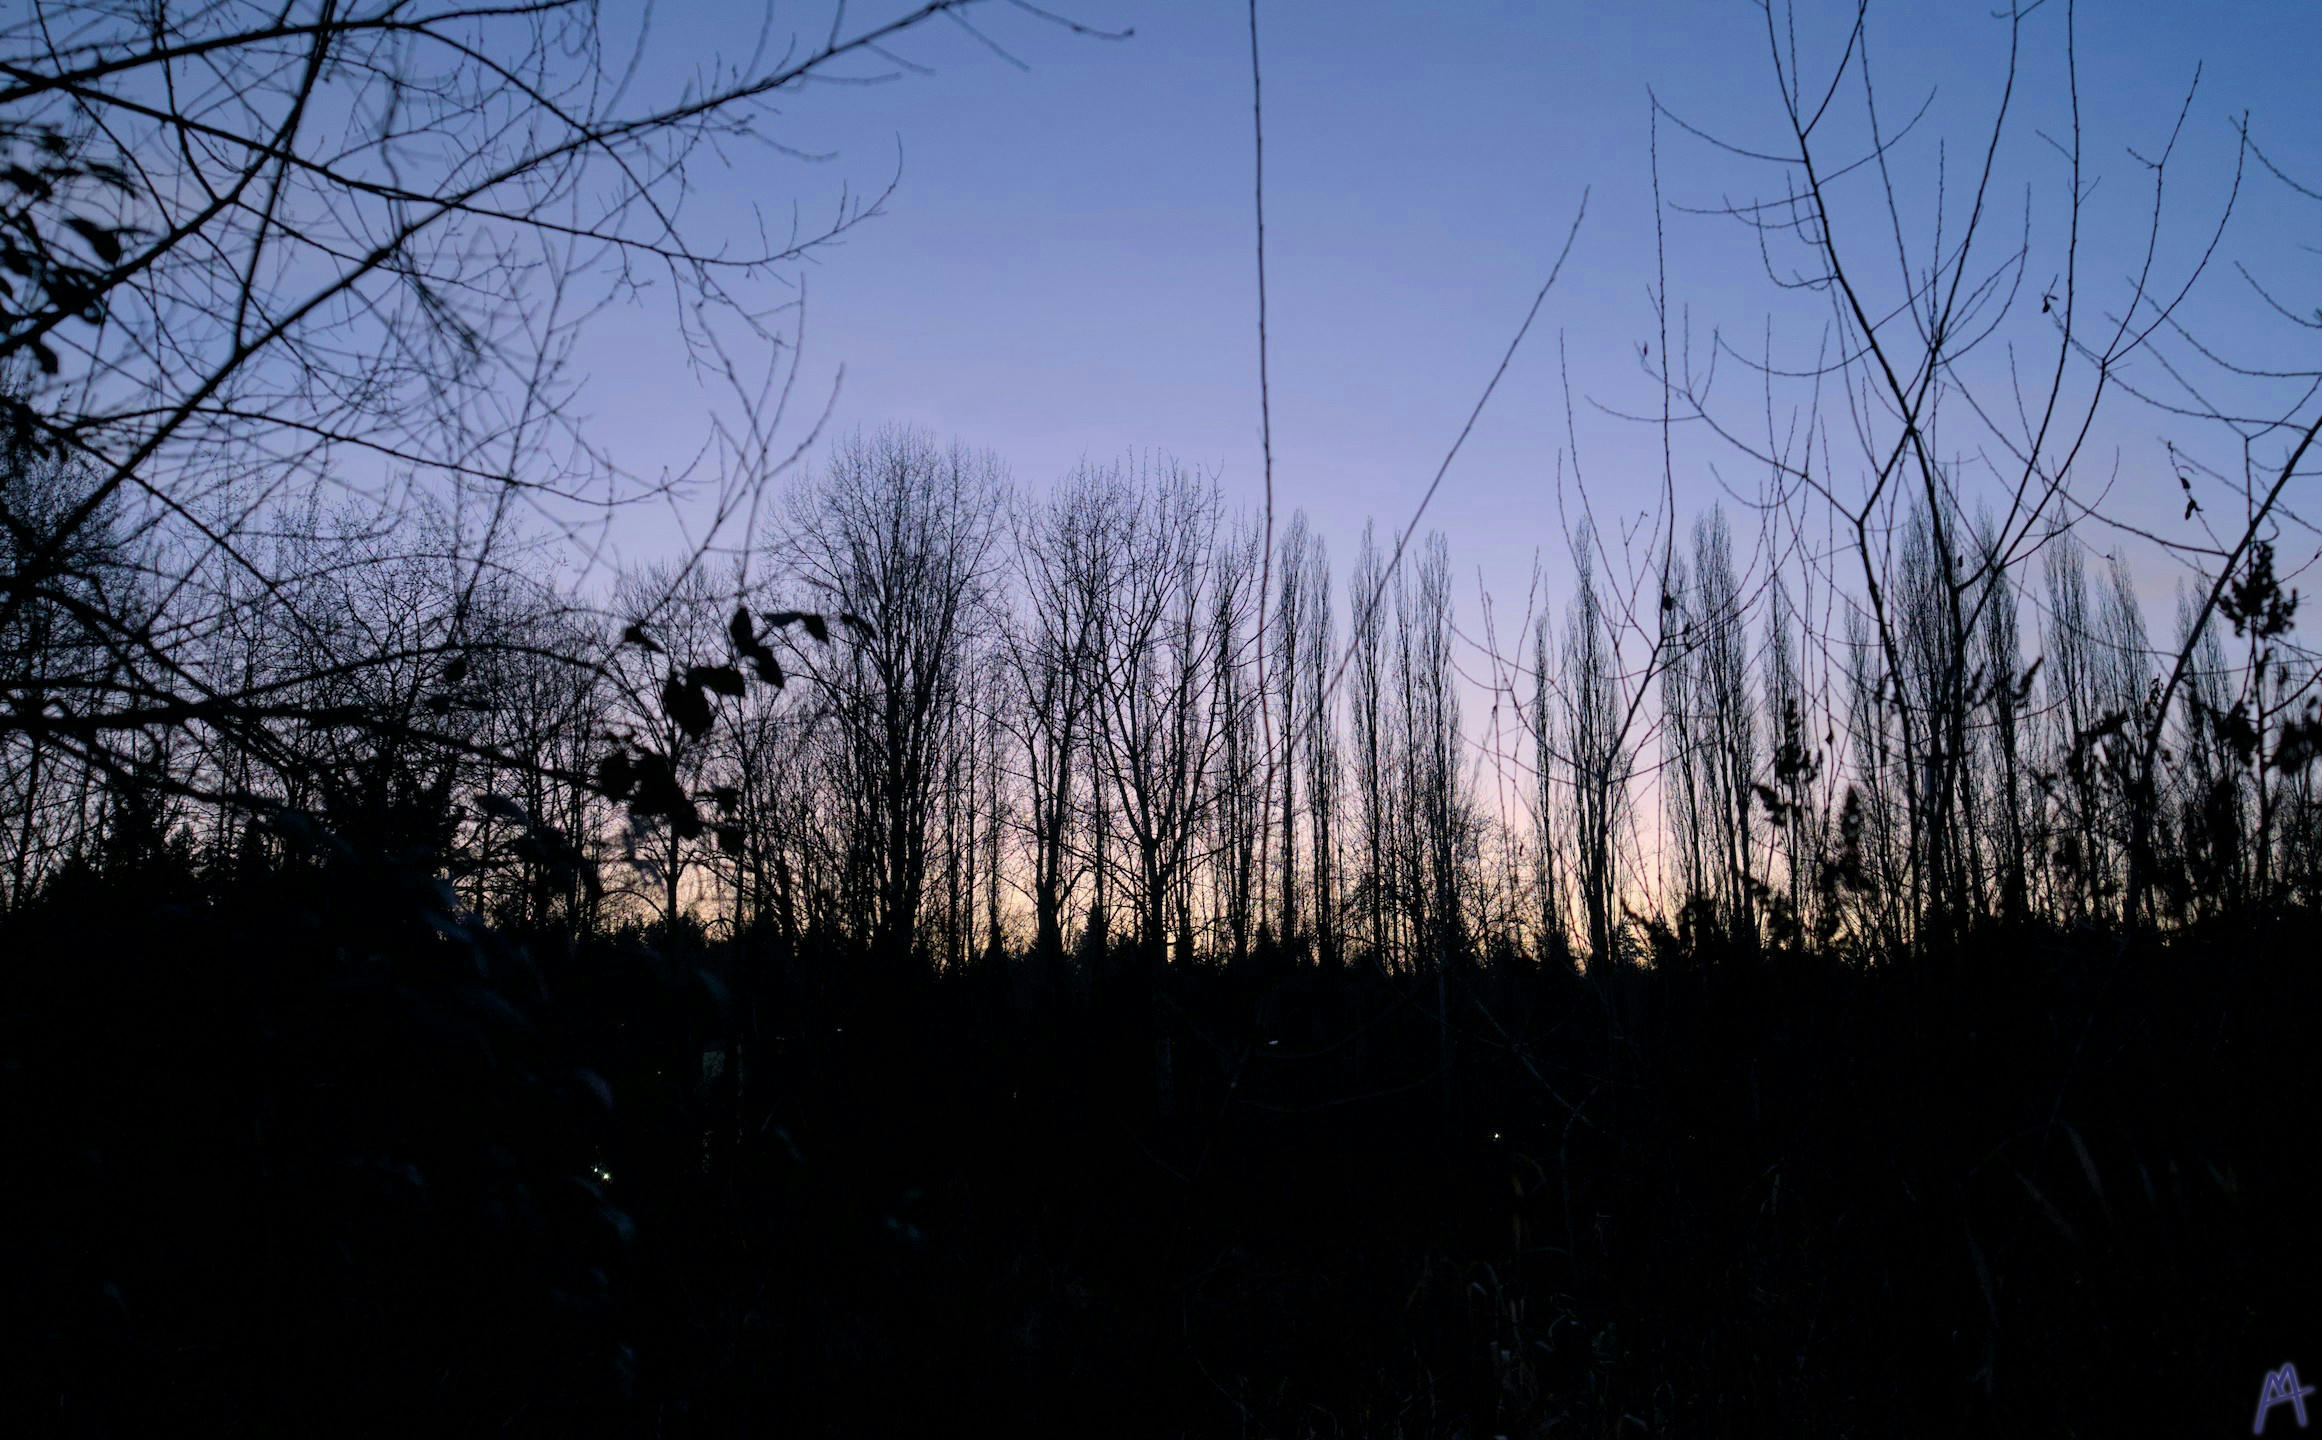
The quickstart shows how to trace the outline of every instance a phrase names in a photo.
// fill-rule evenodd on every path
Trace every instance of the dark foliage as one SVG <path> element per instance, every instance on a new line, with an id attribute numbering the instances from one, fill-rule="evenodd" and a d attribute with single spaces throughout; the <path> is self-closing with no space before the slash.
<path id="1" fill-rule="evenodd" d="M 69 873 L 9 928 L 4 1048 L 17 1220 L 9 1244 L 8 1410 L 68 1433 L 485 1429 L 518 1433 L 945 1433 L 969 1415 L 986 1434 L 2115 1434 L 2220 1428 L 2247 1410 L 2262 1368 L 2314 1350 L 2308 1242 L 2316 1071 L 2298 1059 L 2317 998 L 2305 916 L 2197 930 L 2147 944 L 2029 929 L 1867 970 L 1726 943 L 1707 926 L 1660 932 L 1658 964 L 1592 980 L 1508 955 L 1432 980 L 1294 965 L 1262 948 L 1244 967 L 1149 969 L 1124 951 L 1040 973 L 1008 961 L 902 981 L 834 948 L 637 931 L 576 943 L 479 930 L 421 869 L 367 861 L 306 831 L 284 867 L 219 888 L 167 853 Z"/>

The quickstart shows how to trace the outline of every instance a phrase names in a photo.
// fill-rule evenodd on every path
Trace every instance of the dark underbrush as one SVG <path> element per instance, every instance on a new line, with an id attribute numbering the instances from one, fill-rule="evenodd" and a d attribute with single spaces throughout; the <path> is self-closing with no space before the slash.
<path id="1" fill-rule="evenodd" d="M 9 1410 L 69 1433 L 425 1431 L 841 1434 L 1786 1435 L 2219 1433 L 2248 1421 L 2265 1371 L 2291 1360 L 2317 1369 L 2313 921 L 2302 915 L 2144 942 L 2049 932 L 1981 933 L 1954 952 L 1862 968 L 1703 942 L 1646 969 L 1593 979 L 1510 960 L 1411 978 L 1282 962 L 1150 973 L 1126 953 L 1045 969 L 1012 958 L 941 978 L 885 978 L 859 957 L 654 935 L 554 944 L 472 932 L 388 874 L 257 881 L 221 903 L 172 902 L 165 885 L 65 887 L 4 935 Z"/>

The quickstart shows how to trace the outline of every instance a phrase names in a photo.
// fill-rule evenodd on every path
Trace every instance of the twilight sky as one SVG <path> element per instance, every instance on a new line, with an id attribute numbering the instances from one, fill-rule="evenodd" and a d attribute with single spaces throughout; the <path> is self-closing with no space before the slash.
<path id="1" fill-rule="evenodd" d="M 1643 0 L 1630 4 L 1261 3 L 1277 509 L 1314 515 L 1342 572 L 1365 514 L 1403 524 L 1545 277 L 1585 190 L 1589 209 L 1562 280 L 1427 517 L 1499 596 L 1505 643 L 1537 548 L 1556 582 L 1566 570 L 1554 479 L 1574 440 L 1602 517 L 1649 504 L 1661 477 L 1659 432 L 1604 411 L 1659 411 L 1637 347 L 1655 338 L 1650 91 L 1680 116 L 1740 145 L 1782 148 L 1764 14 L 1746 0 Z M 1119 43 L 1080 38 L 1005 7 L 977 13 L 979 27 L 1030 68 L 1027 74 L 948 23 L 913 33 L 896 50 L 930 71 L 867 87 L 818 86 L 792 99 L 783 143 L 835 157 L 807 164 L 747 152 L 735 172 L 706 179 L 697 223 L 744 223 L 750 206 L 826 214 L 844 186 L 875 189 L 902 162 L 889 211 L 811 265 L 800 415 L 817 409 L 843 365 L 832 428 L 905 420 L 1001 453 L 1022 486 L 1044 486 L 1080 459 L 1152 447 L 1214 472 L 1236 503 L 1260 502 L 1248 15 L 1240 0 L 1057 0 L 1075 20 L 1137 32 Z M 2281 0 L 2084 4 L 2076 15 L 2087 180 L 2083 292 L 2091 308 L 2116 311 L 2144 243 L 2154 155 L 2202 65 L 2170 183 L 2155 279 L 2173 286 L 2207 242 L 2230 176 L 2237 116 L 2276 159 L 2322 182 L 2322 104 L 2311 84 L 2322 6 Z M 1924 263 L 1939 153 L 1955 228 L 2003 80 L 2007 28 L 1983 4 L 1874 6 L 1871 58 L 1890 125 L 1933 100 L 1895 159 L 1915 265 Z M 1715 327 L 1743 350 L 1811 357 L 1825 312 L 1768 284 L 1752 235 L 1732 221 L 1674 209 L 1778 194 L 1780 171 L 1714 150 L 1662 120 L 1658 133 L 1670 296 L 1690 312 L 1697 356 Z M 2060 0 L 2031 16 L 1987 243 L 1995 260 L 2032 230 L 2025 303 L 1983 360 L 2004 377 L 2004 339 L 2053 350 L 2036 298 L 2057 271 L 2066 168 L 2046 139 L 2067 137 Z M 2311 365 L 2310 339 L 2262 316 L 2234 261 L 2311 306 L 2318 207 L 2254 168 L 2224 242 L 2189 311 L 2205 338 L 2251 339 L 2250 358 Z M 665 315 L 610 313 L 585 359 L 600 436 L 634 469 L 684 462 L 712 398 L 674 362 Z M 2118 477 L 2108 504 L 2164 529 L 2179 513 L 2160 438 L 2187 434 L 2126 403 L 2093 438 L 2083 465 Z M 662 7 L 654 54 L 675 73 L 707 44 L 745 50 L 762 21 L 756 0 Z M 1881 293 L 1894 294 L 1897 267 L 1882 196 L 1862 171 L 1837 193 L 1848 244 Z M 1694 430 L 1675 437 L 1680 510 L 1761 480 L 1731 449 Z M 1802 4 L 1797 42 L 1808 71 L 1827 74 L 1852 7 Z M 1763 388 L 1728 359 L 1717 390 L 1730 419 L 1765 433 Z M 1862 93 L 1852 78 L 1832 109 L 1831 155 L 1860 153 Z M 1566 428 L 1559 349 L 1570 372 L 1575 423 Z"/>

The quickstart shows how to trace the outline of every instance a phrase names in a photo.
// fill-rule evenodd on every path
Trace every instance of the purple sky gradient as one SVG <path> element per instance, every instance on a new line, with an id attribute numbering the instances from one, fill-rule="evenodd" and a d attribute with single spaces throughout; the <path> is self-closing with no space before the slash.
<path id="1" fill-rule="evenodd" d="M 1548 271 L 1585 189 L 1589 211 L 1561 282 L 1426 519 L 1498 595 L 1505 644 L 1537 551 L 1559 595 L 1568 569 L 1554 483 L 1575 442 L 1600 516 L 1650 506 L 1661 482 L 1660 433 L 1604 411 L 1658 412 L 1660 392 L 1637 352 L 1654 334 L 1655 235 L 1648 96 L 1735 143 L 1778 148 L 1782 133 L 1763 13 L 1743 0 L 1602 4 L 1273 3 L 1263 3 L 1270 322 L 1277 514 L 1308 510 L 1342 574 L 1366 514 L 1391 532 L 1407 518 Z M 876 189 L 902 163 L 889 211 L 807 266 L 806 350 L 795 417 L 817 411 L 844 366 L 831 428 L 908 421 L 1002 454 L 1021 486 L 1045 487 L 1078 460 L 1157 448 L 1215 474 L 1235 504 L 1260 504 L 1248 13 L 1237 0 L 1069 0 L 1074 19 L 1137 32 L 1118 44 L 1076 37 L 1016 10 L 979 12 L 983 31 L 1031 68 L 1023 73 L 960 29 L 940 23 L 906 38 L 898 53 L 931 71 L 857 89 L 823 85 L 794 97 L 783 143 L 836 158 L 803 164 L 744 150 L 735 172 L 703 178 L 698 224 L 748 225 L 749 208 L 826 214 L 843 188 Z M 2213 4 L 2080 4 L 2076 20 L 2085 147 L 2084 305 L 2114 310 L 2143 251 L 2152 172 L 2128 152 L 2157 153 L 2200 63 L 2204 68 L 2173 168 L 2156 276 L 2173 287 L 2207 241 L 2229 181 L 2238 115 L 2277 160 L 2322 183 L 2321 5 L 2236 0 Z M 1673 209 L 1775 194 L 1780 172 L 1714 150 L 1662 120 L 1659 138 L 1669 290 L 1703 355 L 1713 327 L 1745 349 L 1810 358 L 1824 323 L 1816 301 L 1771 287 L 1745 229 Z M 1955 227 L 2002 82 L 2008 28 L 1977 5 L 1875 7 L 1871 54 L 1890 121 L 1933 103 L 1897 159 L 1905 224 L 1923 264 L 1939 144 Z M 2061 241 L 2063 162 L 2043 140 L 2068 134 L 2059 0 L 2032 16 L 1986 242 L 1995 256 L 2022 239 L 2028 186 L 2035 259 L 2010 337 L 2027 366 L 2053 362 L 2037 303 Z M 584 356 L 598 438 L 635 469 L 683 463 L 717 397 L 683 371 L 664 314 L 613 312 Z M 2247 342 L 2250 359 L 2311 365 L 2310 339 L 2261 314 L 2234 261 L 2311 303 L 2319 207 L 2256 172 L 2188 315 L 2205 338 Z M 2120 471 L 2107 504 L 2121 517 L 2190 539 L 2161 443 L 2203 438 L 2119 397 L 2082 458 L 2088 480 Z M 729 54 L 750 43 L 762 11 L 740 2 L 664 8 L 653 53 L 674 68 L 708 42 Z M 1675 436 L 1675 488 L 1684 514 L 1762 479 L 1745 459 L 1696 429 Z M 1897 266 L 1882 199 L 1865 171 L 1839 192 L 1847 248 L 1891 294 Z M 1802 6 L 1798 41 L 1810 71 L 1827 70 L 1852 7 Z M 1717 392 L 1728 418 L 1764 431 L 1762 386 L 1728 359 Z M 1856 154 L 1861 105 L 1851 80 L 1832 116 L 1831 154 Z M 621 537 L 631 556 L 671 541 L 650 523 Z M 2176 573 L 2145 556 L 2150 600 L 2165 600 Z M 1559 358 L 1569 365 L 1575 425 L 1567 431 Z M 1997 339 L 1976 374 L 2005 376 Z M 1953 443 L 1976 444 L 1976 429 L 1954 415 Z M 1746 550 L 1755 521 L 1736 512 L 1737 545 Z"/>

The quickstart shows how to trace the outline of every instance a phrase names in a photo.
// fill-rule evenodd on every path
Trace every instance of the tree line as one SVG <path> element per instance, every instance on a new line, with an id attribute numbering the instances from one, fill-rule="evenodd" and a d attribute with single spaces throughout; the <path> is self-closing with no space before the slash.
<path id="1" fill-rule="evenodd" d="M 65 705 L 20 704 L 5 740 L 0 871 L 12 911 L 72 870 L 170 863 L 218 877 L 284 862 L 283 816 L 305 815 L 356 843 L 425 857 L 465 910 L 522 933 L 594 934 L 622 924 L 690 925 L 795 951 L 822 945 L 939 970 L 1006 955 L 1061 973 L 1071 957 L 1125 945 L 1155 964 L 1243 963 L 1258 953 L 1416 973 L 1499 954 L 1567 966 L 1636 963 L 1673 929 L 1871 960 L 1989 924 L 2166 923 L 2317 898 L 2312 665 L 2285 647 L 2297 606 L 2261 543 L 2212 618 L 2185 602 L 2166 652 L 2154 646 L 2126 563 L 2094 556 L 2067 529 L 2045 543 L 2033 584 L 1990 565 L 1965 624 L 1944 604 L 1938 536 L 1990 546 L 1991 526 L 1912 511 L 1897 546 L 1887 644 L 1857 610 L 1830 644 L 1810 621 L 1829 599 L 1760 538 L 1742 555 L 1722 507 L 1699 516 L 1653 607 L 1649 672 L 1622 668 L 1624 610 L 1605 594 L 1586 530 L 1564 612 L 1534 617 L 1520 664 L 1467 640 L 1449 544 L 1438 534 L 1398 560 L 1367 529 L 1343 577 L 1303 514 L 1286 526 L 1264 594 L 1258 531 L 1211 480 L 1163 457 L 1083 464 L 1048 489 L 1015 488 L 998 457 L 893 427 L 851 437 L 783 497 L 745 562 L 639 569 L 588 613 L 564 600 L 543 564 L 516 550 L 481 576 L 342 519 L 285 527 L 268 585 L 227 597 L 181 662 L 211 686 L 268 698 L 251 729 L 155 719 L 140 748 L 100 754 L 78 744 Z M 75 551 L 72 593 L 19 609 L 4 648 L 14 694 L 68 697 L 102 686 L 116 658 L 80 617 L 153 580 L 127 543 L 96 527 Z M 10 474 L 12 515 L 72 504 L 75 471 L 20 455 Z M 2149 795 L 2136 768 L 2136 737 L 2161 725 L 2164 761 Z M 2194 657 L 2167 717 L 2155 717 L 2168 650 Z M 1470 718 L 1479 704 L 1504 713 L 1496 741 Z"/>

